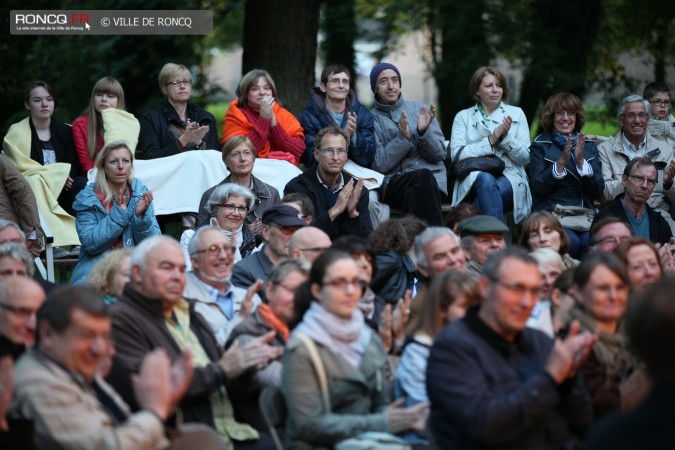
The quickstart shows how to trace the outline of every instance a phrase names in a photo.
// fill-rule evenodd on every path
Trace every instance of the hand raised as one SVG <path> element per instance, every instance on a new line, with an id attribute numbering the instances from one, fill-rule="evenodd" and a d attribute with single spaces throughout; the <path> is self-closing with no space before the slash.
<path id="1" fill-rule="evenodd" d="M 435 105 L 431 104 L 429 110 L 427 110 L 426 105 L 422 106 L 418 119 L 417 128 L 418 132 L 420 135 L 424 133 L 430 125 L 435 117 L 436 111 Z"/>
<path id="2" fill-rule="evenodd" d="M 263 285 L 263 280 L 257 279 L 255 283 L 250 286 L 247 290 L 245 297 L 241 304 L 239 315 L 242 320 L 249 316 L 253 310 L 254 306 L 253 298 L 261 289 Z"/>
<path id="3" fill-rule="evenodd" d="M 152 192 L 148 190 L 143 194 L 141 198 L 138 202 L 136 206 L 135 212 L 137 217 L 142 217 L 149 206 L 152 202 L 154 198 Z"/>
<path id="4" fill-rule="evenodd" d="M 404 112 L 402 112 L 400 118 L 398 125 L 399 130 L 402 135 L 407 139 L 410 140 L 411 137 L 409 128 L 407 114 Z"/>
<path id="5" fill-rule="evenodd" d="M 233 345 L 228 349 L 219 362 L 229 378 L 235 378 L 239 376 L 247 370 L 254 367 L 258 369 L 262 369 L 272 360 L 277 358 L 283 354 L 283 346 L 272 346 L 268 345 L 275 337 L 276 331 L 272 330 L 264 335 L 256 338 L 241 346 L 239 341 L 235 341 Z"/>
<path id="6" fill-rule="evenodd" d="M 583 133 L 580 133 L 577 139 L 577 142 L 575 147 L 574 156 L 578 170 L 579 169 L 580 171 L 583 166 L 584 162 L 584 158 L 585 136 Z"/>
<path id="7" fill-rule="evenodd" d="M 348 117 L 347 119 L 347 123 L 344 128 L 345 131 L 349 134 L 350 138 L 353 137 L 354 133 L 356 132 L 357 124 L 357 114 L 354 112 L 347 112 Z"/>
<path id="8" fill-rule="evenodd" d="M 347 201 L 346 210 L 350 218 L 354 218 L 359 215 L 358 206 L 364 182 L 363 178 L 360 178 L 354 187 Z"/>
<path id="9" fill-rule="evenodd" d="M 562 173 L 571 156 L 571 152 L 572 142 L 570 138 L 568 137 L 567 143 L 561 155 L 556 163 L 556 170 L 558 173 Z"/>

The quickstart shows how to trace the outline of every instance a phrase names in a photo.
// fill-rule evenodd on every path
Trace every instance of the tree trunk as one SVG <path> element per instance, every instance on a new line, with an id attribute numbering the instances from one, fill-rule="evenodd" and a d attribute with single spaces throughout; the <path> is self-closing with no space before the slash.
<path id="1" fill-rule="evenodd" d="M 296 0 L 247 0 L 245 10 L 242 67 L 243 74 L 255 68 L 265 69 L 270 73 L 275 82 L 279 98 L 284 107 L 296 115 L 301 112 L 307 100 L 309 90 L 314 82 L 314 70 L 316 59 L 320 0 L 304 0 L 300 3 Z"/>
<path id="2" fill-rule="evenodd" d="M 324 24 L 325 39 L 322 45 L 322 53 L 325 61 L 325 65 L 336 64 L 343 64 L 349 69 L 352 89 L 356 91 L 356 83 L 354 42 L 356 38 L 357 32 L 355 17 L 355 0 L 344 0 L 337 2 L 326 2 Z"/>

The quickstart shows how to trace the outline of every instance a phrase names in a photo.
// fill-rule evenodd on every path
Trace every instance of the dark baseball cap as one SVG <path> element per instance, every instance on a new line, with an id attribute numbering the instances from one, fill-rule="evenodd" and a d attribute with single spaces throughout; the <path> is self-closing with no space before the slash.
<path id="1" fill-rule="evenodd" d="M 263 224 L 273 223 L 283 227 L 305 227 L 307 224 L 302 217 L 300 212 L 295 208 L 289 205 L 281 204 L 283 205 L 276 205 L 269 208 L 263 213 L 262 220 Z"/>

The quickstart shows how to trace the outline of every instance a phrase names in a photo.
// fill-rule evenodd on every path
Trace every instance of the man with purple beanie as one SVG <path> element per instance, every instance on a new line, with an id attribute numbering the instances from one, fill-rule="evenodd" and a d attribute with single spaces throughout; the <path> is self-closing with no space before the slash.
<path id="1" fill-rule="evenodd" d="M 388 63 L 380 63 L 373 68 L 370 75 L 371 88 L 375 95 L 375 107 L 372 111 L 375 121 L 375 133 L 377 146 L 372 168 L 386 176 L 379 193 L 381 201 L 422 219 L 432 226 L 443 226 L 440 201 L 447 196 L 447 173 L 443 162 L 446 157 L 445 138 L 435 118 L 436 109 L 434 105 L 428 107 L 422 103 L 404 100 L 401 91 L 402 82 L 400 73 L 396 66 Z"/>

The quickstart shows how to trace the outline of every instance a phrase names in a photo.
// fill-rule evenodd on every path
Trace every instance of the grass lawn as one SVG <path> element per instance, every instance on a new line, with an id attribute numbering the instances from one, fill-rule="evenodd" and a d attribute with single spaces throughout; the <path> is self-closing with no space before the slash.
<path id="1" fill-rule="evenodd" d="M 219 103 L 215 103 L 207 105 L 205 109 L 212 114 L 213 114 L 216 120 L 217 128 L 218 132 L 218 136 L 222 136 L 222 121 L 226 113 L 230 103 L 224 102 Z"/>

